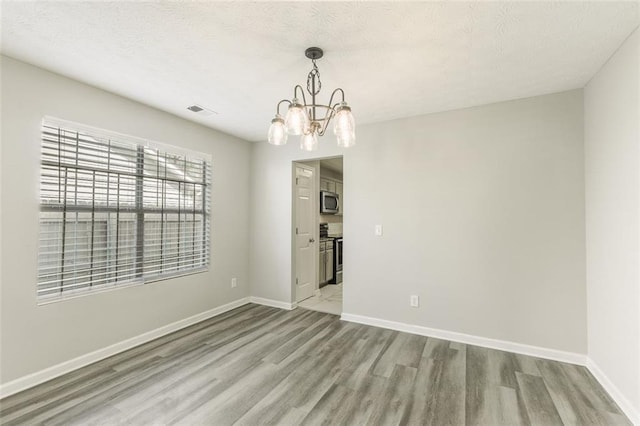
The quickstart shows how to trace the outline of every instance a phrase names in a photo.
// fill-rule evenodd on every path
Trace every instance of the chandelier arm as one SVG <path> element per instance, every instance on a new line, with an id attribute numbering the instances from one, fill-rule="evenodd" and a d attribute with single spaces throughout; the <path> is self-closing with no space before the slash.
<path id="1" fill-rule="evenodd" d="M 298 89 L 302 96 L 303 104 L 305 105 L 307 104 L 305 95 L 302 86 L 298 85 L 297 84 L 294 88 L 294 98 L 297 98 L 296 94 L 297 96 Z"/>
<path id="2" fill-rule="evenodd" d="M 291 105 L 291 101 L 287 100 L 288 99 L 284 99 L 280 101 L 279 101 L 277 105 L 277 115 L 281 114 L 280 113 L 279 111 L 280 107 L 281 104 L 286 102 L 287 103 L 290 105 Z"/>
<path id="3" fill-rule="evenodd" d="M 345 101 L 345 97 L 343 89 L 339 88 L 337 88 L 332 92 L 328 105 L 332 106 L 331 107 L 331 108 L 335 108 L 336 105 L 333 105 L 333 99 L 335 95 L 338 91 L 341 93 L 342 101 L 343 102 Z"/>
<path id="4" fill-rule="evenodd" d="M 325 133 L 329 123 L 333 117 L 333 116 L 335 112 L 334 108 L 329 105 L 326 108 L 325 118 L 319 120 L 318 122 L 322 121 L 321 127 L 318 132 L 319 136 L 324 136 Z"/>
<path id="5" fill-rule="evenodd" d="M 328 110 L 327 115 L 324 120 L 321 126 L 318 130 L 318 135 L 322 137 L 325 133 L 328 127 L 329 122 L 331 117 L 328 115 L 333 115 L 333 111 L 332 110 Z M 320 126 L 320 122 L 317 122 L 319 126 Z"/>

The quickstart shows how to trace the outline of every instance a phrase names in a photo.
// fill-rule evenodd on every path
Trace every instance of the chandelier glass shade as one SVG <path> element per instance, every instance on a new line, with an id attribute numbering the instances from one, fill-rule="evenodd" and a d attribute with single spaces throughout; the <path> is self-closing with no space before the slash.
<path id="1" fill-rule="evenodd" d="M 344 98 L 344 91 L 340 88 L 335 89 L 331 95 L 328 104 L 316 104 L 316 97 L 321 89 L 320 75 L 316 60 L 323 56 L 322 48 L 312 47 L 305 51 L 305 56 L 312 60 L 313 66 L 307 77 L 307 91 L 311 98 L 309 103 L 301 85 L 294 86 L 294 95 L 292 100 L 282 99 L 277 105 L 275 117 L 272 121 L 268 133 L 268 143 L 275 145 L 286 145 L 288 135 L 301 135 L 300 148 L 307 151 L 315 151 L 318 147 L 318 138 L 324 135 L 333 118 L 333 131 L 339 147 L 349 147 L 355 145 L 355 121 L 350 108 Z M 281 104 L 288 104 L 286 115 L 284 119 L 280 113 Z M 341 100 L 334 103 L 334 98 L 339 95 Z"/>
<path id="2" fill-rule="evenodd" d="M 307 132 L 302 136 L 300 146 L 302 150 L 309 151 L 313 151 L 317 150 L 318 144 L 318 137 L 317 133 L 313 132 Z"/>
<path id="3" fill-rule="evenodd" d="M 287 133 L 293 135 L 303 135 L 305 131 L 308 131 L 309 127 L 309 118 L 304 109 L 303 105 L 299 103 L 298 99 L 294 98 L 288 108 L 286 116 L 285 125 Z"/>
<path id="4" fill-rule="evenodd" d="M 286 144 L 288 135 L 286 130 L 285 123 L 284 119 L 278 113 L 273 120 L 268 133 L 268 138 L 269 142 L 275 145 L 282 145 Z"/>

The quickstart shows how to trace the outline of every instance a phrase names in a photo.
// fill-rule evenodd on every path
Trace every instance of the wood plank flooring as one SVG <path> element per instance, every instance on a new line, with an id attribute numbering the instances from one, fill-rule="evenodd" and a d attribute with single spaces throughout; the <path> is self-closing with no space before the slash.
<path id="1" fill-rule="evenodd" d="M 340 321 L 338 316 L 300 309 L 289 311 L 255 305 L 246 305 L 237 309 L 119 354 L 0 401 L 0 423 L 4 425 L 110 425 L 114 424 L 245 425 L 296 425 L 300 424 L 391 425 L 626 425 L 631 424 L 608 395 L 585 368 L 526 356 Z"/>

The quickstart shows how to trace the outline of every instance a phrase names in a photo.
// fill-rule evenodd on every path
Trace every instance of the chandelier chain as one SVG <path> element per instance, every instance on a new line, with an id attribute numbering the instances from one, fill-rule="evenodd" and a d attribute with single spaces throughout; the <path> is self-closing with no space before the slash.
<path id="1" fill-rule="evenodd" d="M 312 60 L 313 65 L 313 69 L 309 72 L 307 80 L 307 90 L 311 95 L 316 95 L 320 92 L 322 84 L 320 78 L 320 73 L 316 63 L 315 59 Z M 317 83 L 315 89 L 313 91 L 312 84 L 314 79 L 318 78 L 317 79 Z"/>

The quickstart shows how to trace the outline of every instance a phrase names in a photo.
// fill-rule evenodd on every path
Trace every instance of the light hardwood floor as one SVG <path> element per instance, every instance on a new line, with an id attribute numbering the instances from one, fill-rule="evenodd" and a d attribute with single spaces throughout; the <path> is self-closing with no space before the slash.
<path id="1" fill-rule="evenodd" d="M 590 373 L 583 367 L 341 321 L 334 315 L 300 309 L 289 311 L 254 305 L 247 305 L 109 358 L 0 401 L 0 423 L 8 425 L 27 424 L 67 425 L 156 424 L 213 425 L 239 424 L 244 425 L 270 424 L 421 425 L 626 425 L 630 423 Z"/>

